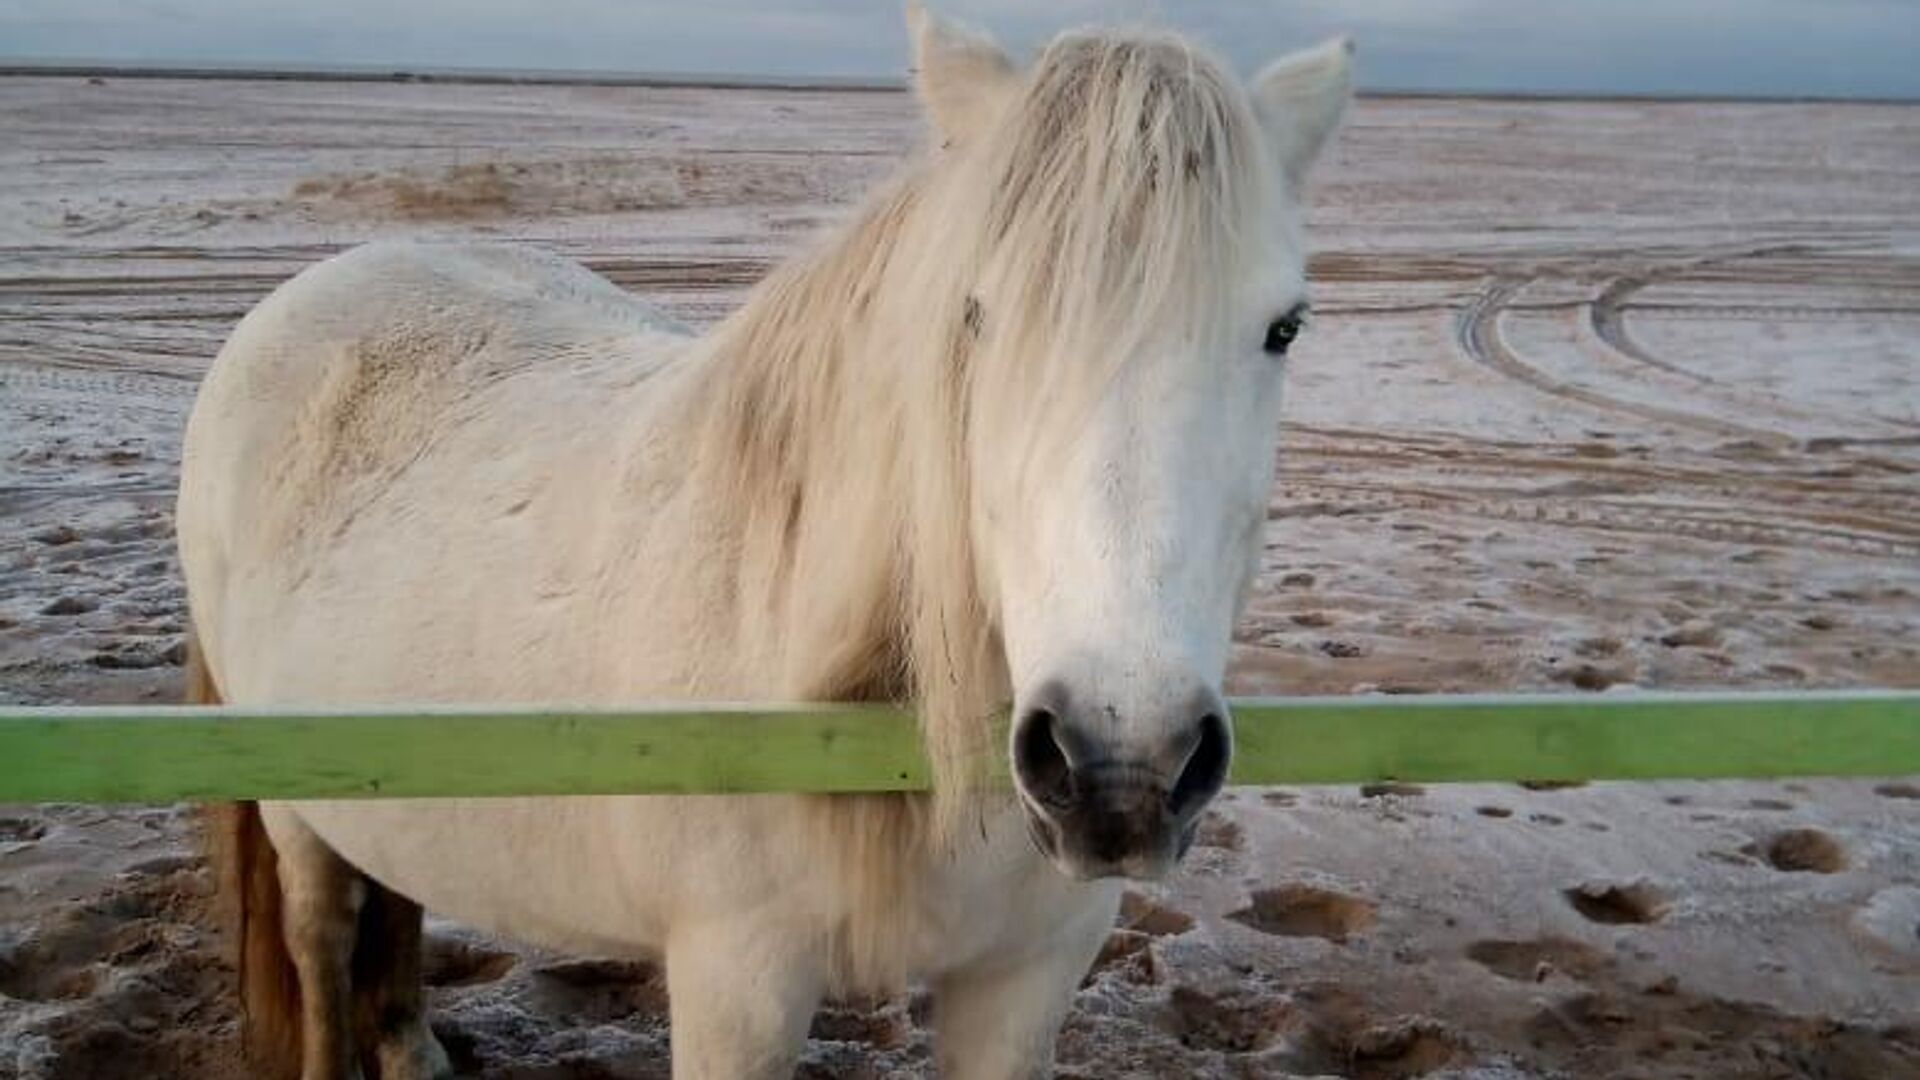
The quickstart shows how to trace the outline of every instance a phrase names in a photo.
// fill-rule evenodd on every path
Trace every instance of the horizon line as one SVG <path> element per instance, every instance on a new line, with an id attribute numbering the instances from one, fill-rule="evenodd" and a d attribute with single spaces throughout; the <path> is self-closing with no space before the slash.
<path id="1" fill-rule="evenodd" d="M 903 92 L 909 88 L 905 76 L 814 75 L 541 69 L 382 64 L 262 64 L 203 61 L 143 61 L 138 63 L 85 59 L 29 59 L 0 57 L 0 77 L 97 78 L 258 81 L 441 83 L 455 85 L 600 86 L 725 90 L 739 89 L 857 92 Z M 1861 95 L 1491 89 L 1378 86 L 1358 88 L 1355 96 L 1369 98 L 1471 98 L 1523 101 L 1909 105 L 1920 104 L 1920 97 Z"/>

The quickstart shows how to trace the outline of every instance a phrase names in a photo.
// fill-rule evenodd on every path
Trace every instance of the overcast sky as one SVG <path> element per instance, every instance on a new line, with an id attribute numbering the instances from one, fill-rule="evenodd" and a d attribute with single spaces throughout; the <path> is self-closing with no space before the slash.
<path id="1" fill-rule="evenodd" d="M 1920 98 L 1920 0 L 1160 0 L 948 0 L 935 8 L 987 28 L 1017 50 L 1031 49 L 1060 28 L 1085 22 L 1146 19 L 1181 27 L 1217 45 L 1244 69 L 1333 32 L 1351 32 L 1361 45 L 1363 85 L 1377 88 Z M 893 77 L 904 73 L 907 54 L 896 0 L 825 0 L 807 4 L 764 0 L 333 0 L 0 0 L 0 58 L 250 65 L 358 65 L 621 72 Z"/>

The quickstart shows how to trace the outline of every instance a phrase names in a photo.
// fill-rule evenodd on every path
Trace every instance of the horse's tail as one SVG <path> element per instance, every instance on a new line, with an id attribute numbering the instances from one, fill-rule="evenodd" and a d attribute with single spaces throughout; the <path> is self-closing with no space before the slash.
<path id="1" fill-rule="evenodd" d="M 277 856 L 261 819 L 256 801 L 209 804 L 203 811 L 209 861 L 213 871 L 216 901 L 238 976 L 244 1046 L 251 1065 L 251 1075 L 274 1080 L 299 1074 L 301 1046 L 299 980 L 283 935 L 282 898 Z M 186 701 L 190 704 L 219 704 L 224 699 L 207 666 L 196 636 L 189 630 Z"/>

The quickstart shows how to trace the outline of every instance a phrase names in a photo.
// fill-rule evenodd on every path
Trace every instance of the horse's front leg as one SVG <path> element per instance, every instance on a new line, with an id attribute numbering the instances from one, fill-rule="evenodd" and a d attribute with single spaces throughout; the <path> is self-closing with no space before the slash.
<path id="1" fill-rule="evenodd" d="M 666 950 L 673 1080 L 786 1080 L 792 1075 L 823 986 L 818 960 L 796 947 L 810 936 L 802 928 L 747 918 L 730 925 L 709 924 L 672 931 Z"/>
<path id="2" fill-rule="evenodd" d="M 1114 903 L 1094 903 L 1046 941 L 1046 947 L 1010 961 L 990 962 L 949 972 L 935 980 L 935 1026 L 942 1077 L 946 1080 L 1031 1080 L 1052 1075 L 1054 1041 L 1077 986 L 1090 967 L 1113 923 Z"/>

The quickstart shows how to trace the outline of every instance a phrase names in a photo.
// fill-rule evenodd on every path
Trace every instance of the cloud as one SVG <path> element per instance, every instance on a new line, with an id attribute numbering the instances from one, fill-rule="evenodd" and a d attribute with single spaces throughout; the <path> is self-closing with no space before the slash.
<path id="1" fill-rule="evenodd" d="M 941 12 L 987 28 L 1017 52 L 1030 51 L 1063 28 L 1090 22 L 1157 22 L 1176 26 L 1218 46 L 1243 70 L 1336 32 L 1353 32 L 1360 40 L 1362 85 L 1402 88 L 1920 97 L 1920 65 L 1912 64 L 1910 43 L 1920 39 L 1920 5 L 1874 0 L 1622 0 L 1607 4 L 1552 0 L 1110 0 L 944 0 Z M 325 5 L 262 4 L 248 0 L 7 0 L 0 4 L 0 57 L 249 64 L 426 66 L 827 75 L 898 76 L 907 66 L 901 5 L 893 0 L 822 0 L 814 3 L 712 0 L 696 5 L 655 0 L 432 0 L 337 0 Z"/>

